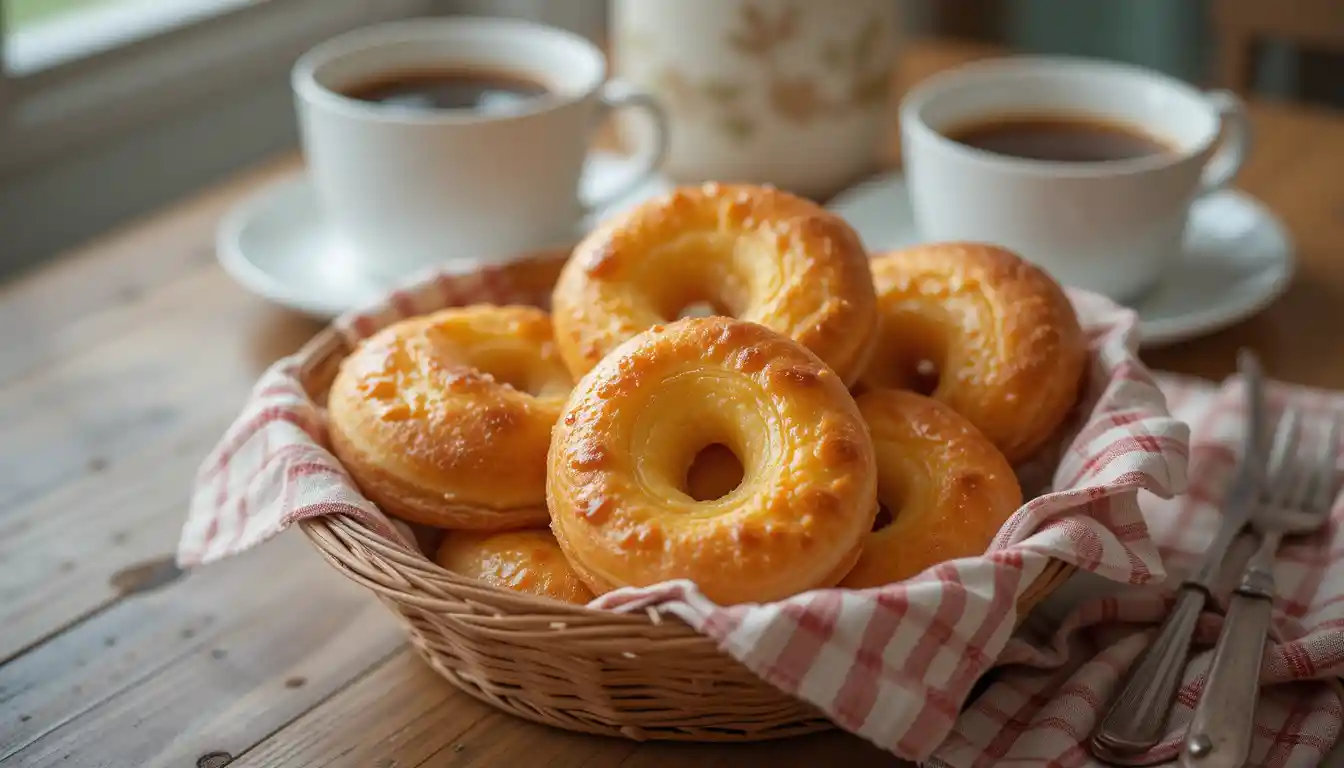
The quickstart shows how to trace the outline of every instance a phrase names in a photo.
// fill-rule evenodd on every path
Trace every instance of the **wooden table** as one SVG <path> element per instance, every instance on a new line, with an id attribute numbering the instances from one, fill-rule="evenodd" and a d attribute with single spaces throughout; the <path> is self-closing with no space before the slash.
<path id="1" fill-rule="evenodd" d="M 412 656 L 390 614 L 368 594 L 328 569 L 296 531 L 236 560 L 181 575 L 170 564 L 192 473 L 266 364 L 300 346 L 319 326 L 263 303 L 233 284 L 214 262 L 213 235 L 220 216 L 239 199 L 297 167 L 283 159 L 112 235 L 0 289 L 0 724 L 0 764 L 7 766 L 284 766 L 551 765 L 600 766 L 896 764 L 854 736 L 830 734 L 778 743 L 733 746 L 644 744 L 571 734 L 515 720 L 457 692 Z M 1239 183 L 1282 215 L 1299 248 L 1302 267 L 1291 291 L 1265 313 L 1219 335 L 1149 355 L 1156 367 L 1218 378 L 1231 371 L 1236 347 L 1253 345 L 1276 376 L 1309 385 L 1344 386 L 1344 114 L 1257 103 L 1252 109 L 1258 145 Z M 904 83 L 983 51 L 923 44 L 912 48 L 900 71 Z"/>

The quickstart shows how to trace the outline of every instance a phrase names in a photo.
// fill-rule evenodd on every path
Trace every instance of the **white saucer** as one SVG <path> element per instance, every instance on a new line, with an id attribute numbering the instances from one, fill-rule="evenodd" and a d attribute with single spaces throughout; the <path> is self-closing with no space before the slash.
<path id="1" fill-rule="evenodd" d="M 363 270 L 360 259 L 328 225 L 307 175 L 278 182 L 239 204 L 223 219 L 217 234 L 217 256 L 227 273 L 251 292 L 290 309 L 325 320 L 375 299 L 384 289 Z M 595 153 L 590 159 L 581 183 L 585 196 L 595 196 L 626 178 L 627 159 L 613 154 Z M 672 185 L 661 177 L 653 177 L 634 191 L 594 214 L 584 225 L 584 231 L 598 219 L 670 189 Z"/>
<path id="2" fill-rule="evenodd" d="M 1183 257 L 1175 261 L 1151 294 L 1134 305 L 1141 319 L 1141 344 L 1150 347 L 1182 341 L 1218 330 L 1259 312 L 1287 288 L 1295 268 L 1292 245 L 1280 221 L 1257 200 L 1237 191 L 1223 191 L 1199 200 L 1192 208 Z M 894 173 L 865 182 L 840 194 L 827 206 L 850 222 L 870 250 L 889 250 L 919 243 L 903 175 Z"/>

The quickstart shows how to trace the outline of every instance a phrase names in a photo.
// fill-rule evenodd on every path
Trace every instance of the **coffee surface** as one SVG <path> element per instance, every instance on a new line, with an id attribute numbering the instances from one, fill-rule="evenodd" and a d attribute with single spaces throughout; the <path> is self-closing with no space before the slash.
<path id="1" fill-rule="evenodd" d="M 516 111 L 531 101 L 545 97 L 548 93 L 546 86 L 517 73 L 478 69 L 442 69 L 393 72 L 357 84 L 341 91 L 348 97 L 362 101 L 417 111 L 454 110 L 476 110 L 488 113 L 506 113 Z"/>
<path id="2" fill-rule="evenodd" d="M 1061 162 L 1101 162 L 1132 159 L 1172 152 L 1172 147 L 1138 127 L 1084 115 L 1056 114 L 1029 114 L 1025 115 L 1007 115 L 975 120 L 942 132 L 946 137 L 965 145 L 993 153 L 1017 158 Z"/>

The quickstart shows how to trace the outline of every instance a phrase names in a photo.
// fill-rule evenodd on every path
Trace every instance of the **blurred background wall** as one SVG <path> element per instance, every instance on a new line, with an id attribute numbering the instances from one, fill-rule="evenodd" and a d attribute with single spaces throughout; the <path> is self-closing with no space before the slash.
<path id="1" fill-rule="evenodd" d="M 227 48 L 231 39 L 238 42 L 235 62 L 224 56 L 177 99 L 163 100 L 104 129 L 85 131 L 78 142 L 32 154 L 10 140 L 8 163 L 0 164 L 0 277 L 43 261 L 128 220 L 155 211 L 241 169 L 295 148 L 296 134 L 287 80 L 288 65 L 297 53 L 320 37 L 318 23 L 267 57 L 253 57 L 247 48 L 252 34 L 242 25 L 231 31 L 223 18 L 199 37 Z M 939 35 L 999 43 L 1024 51 L 1065 53 L 1112 58 L 1149 66 L 1201 84 L 1213 82 L 1218 40 L 1210 24 L 1212 0 L 894 0 L 903 4 L 905 38 Z M 1254 82 L 1259 95 L 1275 98 L 1304 98 L 1344 106 L 1344 59 L 1270 40 L 1256 67 Z M 606 0 L 399 0 L 382 6 L 403 6 L 407 13 L 474 13 L 529 18 L 567 28 L 601 41 L 605 33 Z M 309 2 L 318 14 L 336 15 L 310 0 L 251 0 L 254 6 Z M 143 2 L 147 0 L 95 0 L 102 3 Z M 248 0 L 232 0 L 219 5 L 245 5 Z M 154 66 L 172 68 L 171 57 Z M 348 23 L 358 25 L 361 16 L 351 15 Z M 80 0 L 25 0 L 66 3 Z M 342 27 L 331 20 L 330 32 Z"/>

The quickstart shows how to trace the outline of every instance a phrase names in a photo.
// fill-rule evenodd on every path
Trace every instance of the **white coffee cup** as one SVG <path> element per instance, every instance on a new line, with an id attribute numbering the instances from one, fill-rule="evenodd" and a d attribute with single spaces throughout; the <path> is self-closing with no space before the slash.
<path id="1" fill-rule="evenodd" d="M 987 241 L 1007 247 L 1044 268 L 1062 282 L 1122 300 L 1133 300 L 1152 287 L 1171 261 L 1180 257 L 1185 226 L 1193 199 L 1228 185 L 1248 152 L 1251 134 L 1242 103 L 1228 92 L 1205 92 L 1165 75 L 1129 65 L 1067 57 L 1015 57 L 975 63 L 931 77 L 912 90 L 901 103 L 902 154 L 916 223 L 923 241 Z M 996 154 L 953 141 L 943 133 L 999 117 L 1034 114 L 1079 116 L 1129 126 L 1165 144 L 1170 151 L 1132 158 L 1097 162 L 1043 161 Z"/>
<path id="2" fill-rule="evenodd" d="M 304 153 L 326 215 L 375 277 L 394 282 L 427 267 L 467 269 L 484 263 L 496 263 L 526 251 L 573 242 L 587 214 L 629 191 L 658 168 L 666 149 L 665 119 L 655 100 L 640 91 L 607 80 L 604 54 L 589 41 L 568 32 L 522 21 L 484 18 L 401 20 L 354 31 L 320 44 L 301 57 L 292 71 Z M 352 98 L 344 94 L 358 85 L 403 74 L 438 70 L 501 73 L 543 84 L 548 93 L 505 112 L 471 109 L 406 109 Z M 625 107 L 639 108 L 653 118 L 654 138 L 631 163 L 639 170 L 601 201 L 580 198 L 580 180 L 592 135 L 606 111 Z"/>

